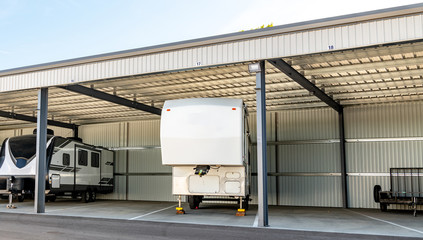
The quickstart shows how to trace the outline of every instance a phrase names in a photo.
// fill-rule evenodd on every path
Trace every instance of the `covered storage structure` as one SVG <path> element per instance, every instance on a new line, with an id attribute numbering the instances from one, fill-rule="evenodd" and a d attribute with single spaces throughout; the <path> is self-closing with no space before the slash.
<path id="1" fill-rule="evenodd" d="M 90 144 L 107 146 L 117 151 L 115 173 L 116 187 L 113 199 L 148 200 L 174 200 L 171 194 L 171 168 L 161 165 L 159 134 L 159 115 L 165 100 L 201 97 L 241 98 L 247 105 L 250 113 L 253 173 L 252 199 L 279 205 L 347 207 L 368 208 L 377 207 L 372 198 L 373 185 L 388 186 L 390 167 L 421 167 L 423 136 L 422 112 L 423 108 L 422 74 L 423 38 L 423 3 L 406 6 L 268 28 L 151 47 L 2 71 L 0 73 L 0 133 L 3 138 L 27 132 L 34 125 L 38 99 L 37 90 L 48 88 L 48 124 L 58 127 L 54 131 L 64 136 L 77 134 Z M 255 72 L 248 68 L 250 64 L 260 62 L 260 69 Z"/>

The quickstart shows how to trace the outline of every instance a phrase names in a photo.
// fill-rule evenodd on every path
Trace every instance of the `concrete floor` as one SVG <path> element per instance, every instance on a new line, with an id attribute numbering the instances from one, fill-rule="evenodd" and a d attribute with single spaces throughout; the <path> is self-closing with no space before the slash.
<path id="1" fill-rule="evenodd" d="M 419 211 L 420 215 L 414 218 L 411 211 L 389 211 L 383 213 L 375 209 L 351 209 L 299 207 L 269 206 L 269 228 L 291 230 L 327 232 L 395 236 L 414 237 L 423 238 L 423 213 Z M 192 210 L 185 204 L 186 215 L 179 215 L 175 214 L 176 203 L 164 202 L 122 201 L 109 201 L 99 200 L 93 203 L 83 203 L 69 199 L 58 199 L 55 203 L 47 202 L 45 215 L 87 217 L 141 221 L 201 224 L 227 226 L 252 227 L 257 227 L 257 206 L 253 205 L 244 218 L 235 216 L 237 206 L 220 204 L 202 204 L 198 210 Z M 27 200 L 23 202 L 14 202 L 16 209 L 6 209 L 7 201 L 3 200 L 0 203 L 0 212 L 34 214 L 33 201 Z"/>

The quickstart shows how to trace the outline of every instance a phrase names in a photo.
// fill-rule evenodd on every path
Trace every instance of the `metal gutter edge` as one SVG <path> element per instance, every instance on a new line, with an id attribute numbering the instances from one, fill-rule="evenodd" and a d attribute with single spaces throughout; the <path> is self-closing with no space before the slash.
<path id="1" fill-rule="evenodd" d="M 10 69 L 0 71 L 0 77 L 10 75 L 21 73 L 48 69 L 75 65 L 93 62 L 130 57 L 152 53 L 155 53 L 193 47 L 204 46 L 219 43 L 269 36 L 291 32 L 302 31 L 363 21 L 367 21 L 376 19 L 393 17 L 397 16 L 414 14 L 423 12 L 423 3 L 409 5 L 370 11 L 320 19 L 295 23 L 282 25 L 269 28 L 220 35 L 165 44 L 121 51 L 78 58 L 35 65 Z"/>

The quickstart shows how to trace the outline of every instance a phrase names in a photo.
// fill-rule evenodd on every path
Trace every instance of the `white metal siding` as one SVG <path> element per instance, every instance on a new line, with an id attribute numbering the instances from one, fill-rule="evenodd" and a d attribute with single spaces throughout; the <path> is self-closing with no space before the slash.
<path id="1" fill-rule="evenodd" d="M 311 140 L 320 140 L 335 139 L 339 138 L 338 119 L 337 113 L 333 110 L 328 108 L 322 108 L 318 109 L 314 109 L 292 110 L 277 112 L 277 141 L 283 141 L 281 145 L 278 145 L 278 171 L 281 173 L 295 175 L 293 176 L 278 176 L 278 204 L 283 205 L 306 206 L 323 206 L 338 207 L 342 205 L 341 192 L 341 178 L 338 176 L 326 176 L 325 174 L 340 173 L 340 162 L 339 143 L 304 143 L 298 141 Z M 321 174 L 320 176 L 312 175 L 314 174 Z M 310 174 L 312 176 L 304 176 Z"/>
<path id="2" fill-rule="evenodd" d="M 145 150 L 133 150 L 129 151 L 129 173 L 171 173 L 173 169 L 169 166 L 162 165 L 161 156 L 161 149 L 147 149 Z"/>
<path id="3" fill-rule="evenodd" d="M 338 119 L 338 114 L 333 109 L 327 108 L 320 108 L 316 109 L 294 110 L 283 111 L 278 113 L 279 118 L 278 120 L 279 124 L 278 139 L 279 141 L 300 140 L 335 139 L 339 138 Z"/>
<path id="4" fill-rule="evenodd" d="M 422 118 L 423 102 L 410 102 L 406 103 L 398 103 L 349 107 L 345 108 L 345 115 L 346 139 L 357 139 L 380 138 L 389 140 L 391 138 L 423 137 L 423 123 Z M 355 142 L 350 142 L 346 144 L 347 162 L 347 171 L 350 173 L 389 173 L 389 168 L 400 167 L 423 167 L 423 141 L 410 140 L 408 141 Z M 374 185 L 381 185 L 383 190 L 390 190 L 389 177 L 367 176 L 350 176 L 348 179 L 348 185 L 350 196 L 350 207 L 367 208 L 379 207 L 374 202 L 372 193 Z M 390 206 L 394 208 L 402 208 L 402 206 Z"/>
<path id="5" fill-rule="evenodd" d="M 172 176 L 129 176 L 129 185 L 131 190 L 129 191 L 128 200 L 136 200 L 159 201 L 174 201 L 178 200 L 172 195 Z"/>
<path id="6" fill-rule="evenodd" d="M 346 131 L 345 129 L 346 138 L 383 138 L 406 137 L 419 137 L 423 136 L 423 106 L 422 102 L 411 102 L 407 103 L 396 103 L 380 105 L 373 105 L 349 107 L 345 108 L 345 121 Z"/>
<path id="7" fill-rule="evenodd" d="M 126 200 L 126 178 L 123 176 L 115 176 L 114 179 L 114 192 L 110 194 L 98 194 L 98 198 L 100 199 L 115 200 Z"/>
<path id="8" fill-rule="evenodd" d="M 286 176 L 279 179 L 281 191 L 279 192 L 280 198 L 280 205 L 305 206 L 334 207 L 342 207 L 341 186 L 341 177 L 325 176 Z"/>
<path id="9" fill-rule="evenodd" d="M 299 55 L 328 51 L 333 46 L 333 50 L 347 49 L 423 38 L 422 14 L 409 15 L 354 23 L 308 30 L 242 40 L 233 41 L 183 49 L 153 53 L 138 56 L 99 61 L 71 66 L 55 68 L 0 77 L 0 92 L 65 84 L 133 75 L 190 68 L 199 66 L 206 66 L 256 60 Z"/>

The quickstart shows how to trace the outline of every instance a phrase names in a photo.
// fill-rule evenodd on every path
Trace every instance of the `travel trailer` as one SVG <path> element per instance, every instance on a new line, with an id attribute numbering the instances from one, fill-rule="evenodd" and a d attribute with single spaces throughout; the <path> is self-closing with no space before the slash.
<path id="1" fill-rule="evenodd" d="M 84 202 L 95 201 L 97 193 L 112 193 L 114 184 L 113 179 L 114 157 L 114 152 L 103 148 L 82 143 L 81 139 L 66 138 L 55 136 L 51 130 L 47 134 L 46 175 L 46 200 L 55 201 L 56 196 L 61 196 L 68 195 L 75 198 L 80 196 Z M 36 135 L 34 129 L 34 134 L 30 135 L 16 136 L 5 139 L 2 145 L 0 153 L 0 187 L 15 195 L 20 202 L 26 197 L 33 197 L 35 186 L 36 164 Z"/>
<path id="2" fill-rule="evenodd" d="M 249 137 L 246 107 L 241 99 L 199 98 L 195 99 L 187 99 L 166 101 L 162 111 L 160 133 L 162 157 L 162 164 L 172 166 L 172 191 L 175 196 L 188 196 L 189 205 L 191 209 L 198 208 L 202 201 L 219 200 L 231 200 L 238 201 L 241 209 L 248 209 L 250 186 Z M 216 197 L 226 197 L 220 199 Z"/>

